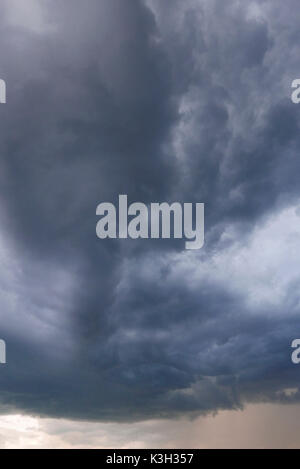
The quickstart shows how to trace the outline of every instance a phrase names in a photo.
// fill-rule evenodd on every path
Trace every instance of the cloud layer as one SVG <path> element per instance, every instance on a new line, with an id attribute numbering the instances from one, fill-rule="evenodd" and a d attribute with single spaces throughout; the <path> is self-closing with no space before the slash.
<path id="1" fill-rule="evenodd" d="M 299 405 L 286 406 L 268 405 L 250 405 L 243 412 L 223 411 L 216 416 L 201 417 L 194 420 L 179 419 L 177 426 L 173 421 L 165 420 L 151 420 L 144 422 L 125 424 L 114 423 L 76 422 L 67 420 L 41 419 L 34 417 L 16 415 L 4 416 L 0 417 L 0 448 L 5 449 L 111 449 L 178 449 L 226 449 L 230 448 L 239 449 L 297 449 L 299 445 L 298 433 L 299 411 Z"/>
<path id="2" fill-rule="evenodd" d="M 109 421 L 127 421 L 214 412 L 221 409 L 237 409 L 253 401 L 298 402 L 299 372 L 290 362 L 290 344 L 297 334 L 299 307 L 300 253 L 299 182 L 299 108 L 290 102 L 291 82 L 298 76 L 299 18 L 296 2 L 215 0 L 160 1 L 90 0 L 86 6 L 80 0 L 30 1 L 22 14 L 14 2 L 2 2 L 0 20 L 1 55 L 0 70 L 8 85 L 8 104 L 0 107 L 0 176 L 1 336 L 8 344 L 8 365 L 0 370 L 0 400 L 2 412 L 20 411 L 47 416 Z M 119 194 L 127 194 L 131 201 L 205 202 L 206 206 L 206 249 L 188 254 L 181 243 L 170 241 L 100 241 L 95 235 L 97 205 L 104 201 L 116 201 Z"/>

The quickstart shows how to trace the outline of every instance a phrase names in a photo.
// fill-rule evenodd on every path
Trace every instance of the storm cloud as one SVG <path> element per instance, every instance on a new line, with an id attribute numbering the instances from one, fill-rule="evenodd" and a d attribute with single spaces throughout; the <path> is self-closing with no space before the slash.
<path id="1" fill-rule="evenodd" d="M 44 416 L 105 421 L 129 421 L 203 414 L 224 409 L 238 409 L 248 402 L 299 402 L 299 372 L 290 360 L 290 346 L 299 325 L 300 188 L 299 183 L 300 109 L 291 102 L 291 83 L 299 74 L 299 15 L 297 2 L 216 0 L 89 0 L 84 3 L 78 0 L 32 0 L 20 9 L 17 1 L 2 1 L 0 9 L 0 76 L 7 81 L 7 104 L 0 107 L 0 259 L 0 334 L 7 344 L 8 364 L 0 369 L 0 403 L 3 414 L 17 411 Z M 206 204 L 206 246 L 201 251 L 189 253 L 179 241 L 98 240 L 96 236 L 96 206 L 101 202 L 116 202 L 120 194 L 127 194 L 130 202 L 198 202 Z"/>

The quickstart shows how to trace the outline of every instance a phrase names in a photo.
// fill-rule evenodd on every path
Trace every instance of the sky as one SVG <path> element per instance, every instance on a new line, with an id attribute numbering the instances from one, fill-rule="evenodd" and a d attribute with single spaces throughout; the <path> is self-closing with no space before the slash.
<path id="1" fill-rule="evenodd" d="M 300 108 L 291 102 L 291 84 L 299 75 L 300 14 L 297 0 L 87 0 L 0 0 L 0 77 L 7 83 L 7 104 L 0 106 L 0 337 L 7 343 L 7 364 L 0 367 L 0 447 L 173 447 L 300 447 L 296 419 L 300 411 L 300 369 L 291 362 L 291 341 L 300 337 L 300 189 L 299 182 Z M 186 251 L 181 240 L 99 240 L 96 235 L 96 208 L 100 202 L 117 202 L 119 194 L 126 194 L 131 202 L 205 203 L 205 247 L 198 251 Z"/>
<path id="2" fill-rule="evenodd" d="M 15 415 L 0 417 L 0 440 L 2 449 L 114 449 L 179 449 L 190 450 L 195 448 L 200 449 L 275 449 L 279 448 L 292 449 L 299 449 L 299 406 L 293 405 L 286 407 L 269 404 L 250 405 L 243 411 L 222 411 L 216 415 L 189 420 L 182 418 L 178 420 L 176 425 L 171 425 L 169 420 L 150 420 L 134 424 L 122 423 L 97 423 L 50 419 L 39 419 L 34 417 Z"/>

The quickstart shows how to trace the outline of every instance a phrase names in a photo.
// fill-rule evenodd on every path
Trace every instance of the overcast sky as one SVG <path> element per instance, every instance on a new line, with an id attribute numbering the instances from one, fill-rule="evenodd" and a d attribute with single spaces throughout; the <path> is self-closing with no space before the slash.
<path id="1" fill-rule="evenodd" d="M 69 421 L 83 420 L 101 430 L 103 423 L 128 425 L 124 445 L 132 445 L 137 427 L 155 421 L 157 434 L 173 419 L 199 418 L 221 411 L 221 415 L 244 416 L 244 431 L 249 418 L 248 404 L 257 416 L 257 404 L 272 404 L 270 410 L 289 403 L 278 411 L 278 419 L 289 419 L 299 400 L 299 369 L 291 363 L 291 342 L 300 336 L 299 318 L 300 308 L 300 108 L 291 102 L 291 82 L 299 76 L 300 12 L 297 0 L 86 0 L 0 0 L 0 77 L 7 82 L 7 104 L 0 106 L 0 338 L 7 342 L 8 364 L 0 369 L 0 409 L 4 423 L 10 420 L 26 430 L 26 418 L 37 423 L 39 417 Z M 127 194 L 130 202 L 198 202 L 206 204 L 206 243 L 202 251 L 185 251 L 183 242 L 160 240 L 99 240 L 96 236 L 96 206 L 102 202 L 116 202 L 119 194 Z M 4 433 L 0 445 L 10 445 Z M 221 437 L 219 445 L 234 445 Z"/>

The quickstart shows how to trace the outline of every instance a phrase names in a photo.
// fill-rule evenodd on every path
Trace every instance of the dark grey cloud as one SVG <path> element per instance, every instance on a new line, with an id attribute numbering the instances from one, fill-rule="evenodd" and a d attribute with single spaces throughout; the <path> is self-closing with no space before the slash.
<path id="1" fill-rule="evenodd" d="M 1 71 L 8 84 L 8 104 L 0 109 L 1 219 L 0 251 L 3 267 L 0 277 L 1 297 L 1 335 L 8 343 L 8 365 L 0 370 L 0 400 L 3 410 L 14 409 L 43 415 L 98 420 L 127 420 L 201 413 L 242 406 L 247 401 L 295 401 L 299 394 L 286 395 L 285 389 L 299 387 L 298 370 L 290 364 L 289 346 L 298 328 L 297 214 L 287 207 L 296 206 L 299 197 L 298 172 L 299 122 L 300 110 L 290 102 L 290 84 L 297 75 L 299 17 L 286 14 L 298 5 L 292 0 L 283 6 L 279 1 L 236 2 L 219 0 L 178 2 L 164 1 L 91 0 L 87 2 L 59 0 L 44 2 L 31 0 L 26 17 L 19 19 L 14 2 L 1 5 Z M 101 201 L 114 201 L 124 192 L 133 201 L 194 201 L 206 203 L 207 242 L 204 251 L 191 254 L 184 252 L 181 243 L 117 241 L 102 242 L 95 237 L 96 207 Z M 289 232 L 280 230 L 283 223 Z M 293 256 L 292 269 L 288 257 Z"/>

